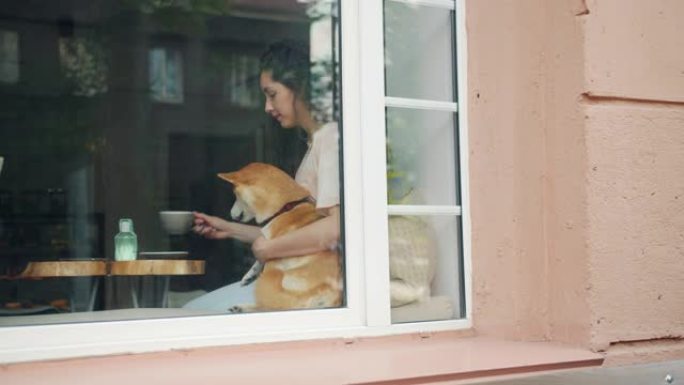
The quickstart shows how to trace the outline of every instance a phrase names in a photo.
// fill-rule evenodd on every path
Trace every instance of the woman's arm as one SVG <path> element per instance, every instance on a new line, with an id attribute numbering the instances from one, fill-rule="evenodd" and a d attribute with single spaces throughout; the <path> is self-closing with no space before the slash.
<path id="1" fill-rule="evenodd" d="M 260 227 L 227 221 L 218 217 L 207 215 L 202 213 L 194 212 L 194 221 L 195 225 L 193 231 L 200 235 L 210 239 L 225 239 L 232 238 L 243 242 L 250 243 L 262 235 Z"/>
<path id="2" fill-rule="evenodd" d="M 329 215 L 304 227 L 278 237 L 269 240 L 259 236 L 252 244 L 252 250 L 256 258 L 262 261 L 279 258 L 310 254 L 325 250 L 334 249 L 339 241 L 340 235 L 339 206 L 335 206 L 329 209 Z"/>

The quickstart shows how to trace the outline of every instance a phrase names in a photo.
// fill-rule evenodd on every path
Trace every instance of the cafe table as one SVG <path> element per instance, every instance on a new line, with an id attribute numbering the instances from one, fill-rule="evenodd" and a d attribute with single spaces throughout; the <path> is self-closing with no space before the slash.
<path id="1" fill-rule="evenodd" d="M 0 279 L 32 279 L 78 277 L 123 276 L 136 276 L 140 277 L 151 276 L 164 277 L 164 284 L 162 306 L 166 307 L 168 303 L 169 280 L 171 276 L 202 275 L 205 271 L 205 261 L 201 260 L 181 259 L 143 259 L 128 261 L 117 261 L 88 259 L 82 260 L 32 261 L 18 274 L 10 276 L 0 276 Z M 95 279 L 90 292 L 88 310 L 93 310 L 95 300 L 100 280 Z M 131 293 L 134 307 L 138 307 L 138 295 L 136 290 L 133 286 Z"/>
<path id="2" fill-rule="evenodd" d="M 174 259 L 161 259 L 157 260 L 151 259 L 143 260 L 121 261 L 113 261 L 109 262 L 109 270 L 108 275 L 113 276 L 161 276 L 164 280 L 164 284 L 162 302 L 162 307 L 168 307 L 168 296 L 170 280 L 171 276 L 190 275 L 197 275 L 204 274 L 205 261 L 201 260 L 192 260 L 184 259 L 180 260 Z M 138 302 L 139 297 L 135 286 L 131 286 L 131 293 L 134 307 L 139 307 Z"/>

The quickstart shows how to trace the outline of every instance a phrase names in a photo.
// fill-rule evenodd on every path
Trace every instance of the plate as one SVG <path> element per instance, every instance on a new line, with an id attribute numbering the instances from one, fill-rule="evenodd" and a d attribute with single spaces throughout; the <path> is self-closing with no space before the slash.
<path id="1" fill-rule="evenodd" d="M 27 308 L 15 308 L 17 309 L 0 308 L 0 316 L 30 315 L 43 314 L 56 313 L 60 312 L 55 308 L 51 306 L 44 305 L 46 306 L 38 306 Z"/>
<path id="2" fill-rule="evenodd" d="M 147 252 L 139 252 L 139 258 L 142 259 L 187 259 L 190 253 L 186 251 L 149 251 Z"/>

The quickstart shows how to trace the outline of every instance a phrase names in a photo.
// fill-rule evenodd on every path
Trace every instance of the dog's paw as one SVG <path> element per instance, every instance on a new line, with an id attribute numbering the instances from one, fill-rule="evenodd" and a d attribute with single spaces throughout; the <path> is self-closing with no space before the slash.
<path id="1" fill-rule="evenodd" d="M 237 305 L 233 306 L 228 309 L 228 312 L 232 314 L 236 314 L 254 312 L 258 310 L 257 306 L 252 304 L 243 304 L 241 305 Z"/>
<path id="2" fill-rule="evenodd" d="M 239 305 L 235 305 L 229 308 L 228 312 L 232 314 L 249 313 L 253 312 L 258 311 L 258 307 L 254 304 L 243 304 Z"/>
<path id="3" fill-rule="evenodd" d="M 228 310 L 228 312 L 232 314 L 236 314 L 243 313 L 243 307 L 239 305 L 237 305 L 230 307 Z"/>

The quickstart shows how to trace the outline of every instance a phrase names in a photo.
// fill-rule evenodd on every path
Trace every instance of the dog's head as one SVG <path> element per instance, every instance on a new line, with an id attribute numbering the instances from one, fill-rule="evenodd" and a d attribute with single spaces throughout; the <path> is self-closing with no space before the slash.
<path id="1" fill-rule="evenodd" d="M 217 174 L 220 178 L 233 184 L 236 201 L 231 210 L 231 218 L 245 222 L 255 218 L 257 223 L 261 223 L 275 214 L 285 205 L 290 202 L 305 198 L 309 195 L 308 191 L 297 183 L 286 173 L 274 166 L 262 163 L 252 163 L 237 171 Z"/>

